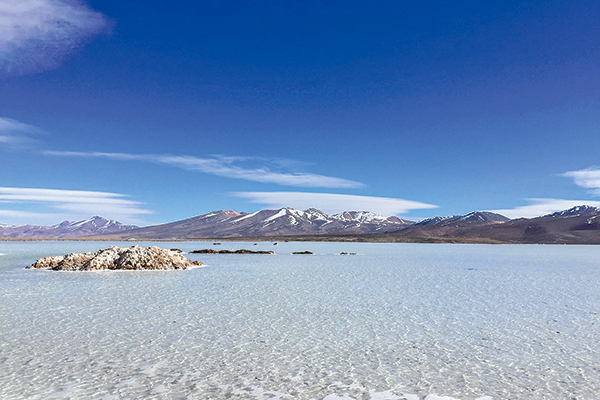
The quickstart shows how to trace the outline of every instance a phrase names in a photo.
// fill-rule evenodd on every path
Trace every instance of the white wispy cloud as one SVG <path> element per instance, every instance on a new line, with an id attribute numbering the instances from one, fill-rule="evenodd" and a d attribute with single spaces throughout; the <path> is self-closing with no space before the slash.
<path id="1" fill-rule="evenodd" d="M 573 171 L 569 171 L 563 174 L 562 175 L 573 179 L 575 184 L 586 189 L 589 189 L 591 193 L 595 195 L 600 196 L 600 167 L 591 167 L 586 169 Z"/>
<path id="2" fill-rule="evenodd" d="M 115 193 L 94 191 L 30 188 L 0 187 L 0 203 L 18 205 L 16 210 L 6 209 L 0 210 L 0 222 L 11 224 L 22 224 L 26 223 L 41 224 L 50 224 L 60 222 L 64 220 L 78 220 L 88 218 L 93 215 L 97 215 L 127 223 L 141 223 L 140 216 L 154 213 L 153 211 L 143 208 L 143 203 L 128 199 L 126 195 Z"/>
<path id="3" fill-rule="evenodd" d="M 16 149 L 31 148 L 40 142 L 35 136 L 44 132 L 40 128 L 17 121 L 13 119 L 0 117 L 0 145 L 12 149 Z"/>
<path id="4" fill-rule="evenodd" d="M 438 208 L 438 206 L 415 201 L 396 198 L 364 196 L 340 194 L 297 192 L 236 192 L 231 195 L 249 200 L 250 202 L 264 205 L 270 208 L 278 208 L 289 207 L 300 209 L 316 208 L 328 214 L 346 211 L 370 211 L 378 214 L 387 216 L 394 215 L 400 215 L 415 209 L 429 209 Z"/>
<path id="5" fill-rule="evenodd" d="M 85 38 L 101 32 L 107 28 L 108 24 L 106 18 L 100 13 L 92 10 L 79 0 L 1 0 L 0 5 L 0 74 L 18 75 L 55 68 L 65 55 L 73 51 Z"/>
<path id="6" fill-rule="evenodd" d="M 27 147 L 32 143 L 32 139 L 24 136 L 10 135 L 0 135 L 0 144 L 5 145 L 9 147 L 21 148 L 22 147 Z"/>
<path id="7" fill-rule="evenodd" d="M 13 119 L 0 117 L 0 132 L 14 132 L 33 133 L 37 133 L 44 132 L 40 128 L 27 124 L 17 121 Z"/>
<path id="8" fill-rule="evenodd" d="M 511 219 L 518 218 L 531 218 L 549 214 L 571 208 L 575 206 L 586 205 L 600 207 L 600 202 L 596 201 L 582 200 L 571 200 L 547 198 L 533 198 L 525 200 L 533 204 L 517 207 L 510 209 L 489 210 L 489 211 L 501 214 Z"/>
<path id="9" fill-rule="evenodd" d="M 264 183 L 271 183 L 290 186 L 328 188 L 359 188 L 365 186 L 362 183 L 350 180 L 309 173 L 272 171 L 268 166 L 250 167 L 240 166 L 246 161 L 265 161 L 261 158 L 243 157 L 230 157 L 218 156 L 201 158 L 192 156 L 135 154 L 119 153 L 89 152 L 47 151 L 43 154 L 56 156 L 77 157 L 85 157 L 89 158 L 96 157 L 127 161 L 133 160 L 150 162 L 162 164 L 166 164 L 185 169 L 229 178 L 240 179 Z"/>

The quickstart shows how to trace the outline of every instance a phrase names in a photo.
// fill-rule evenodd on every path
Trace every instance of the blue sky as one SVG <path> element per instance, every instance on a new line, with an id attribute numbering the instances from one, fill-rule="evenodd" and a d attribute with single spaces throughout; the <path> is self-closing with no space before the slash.
<path id="1" fill-rule="evenodd" d="M 584 203 L 600 206 L 600 162 L 598 154 L 600 123 L 600 3 L 593 1 L 414 2 L 400 1 L 231 1 L 207 2 L 7 0 L 0 3 L 0 222 L 49 224 L 99 215 L 140 224 L 167 222 L 221 209 L 248 211 L 286 206 L 301 208 L 315 207 L 331 213 L 355 208 L 412 219 L 497 209 L 510 217 L 539 215 Z"/>

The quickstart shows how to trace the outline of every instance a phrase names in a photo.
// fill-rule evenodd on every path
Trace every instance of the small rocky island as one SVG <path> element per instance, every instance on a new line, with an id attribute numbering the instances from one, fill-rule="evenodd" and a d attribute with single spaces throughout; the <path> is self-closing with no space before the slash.
<path id="1" fill-rule="evenodd" d="M 245 249 L 241 249 L 233 251 L 229 250 L 221 250 L 207 249 L 204 249 L 200 250 L 196 250 L 190 251 L 190 254 L 275 254 L 275 252 L 273 251 L 254 251 Z"/>
<path id="2" fill-rule="evenodd" d="M 26 268 L 31 269 L 48 269 L 64 271 L 87 271 L 110 270 L 167 270 L 186 269 L 201 266 L 201 262 L 189 260 L 177 251 L 162 249 L 156 246 L 146 248 L 137 245 L 127 248 L 112 246 L 94 253 L 72 253 L 64 256 L 46 257 L 40 259 Z"/>

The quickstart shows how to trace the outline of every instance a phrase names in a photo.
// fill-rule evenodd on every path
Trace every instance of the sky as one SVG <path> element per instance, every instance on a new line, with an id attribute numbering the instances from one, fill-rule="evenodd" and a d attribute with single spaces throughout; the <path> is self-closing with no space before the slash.
<path id="1" fill-rule="evenodd" d="M 600 206 L 600 2 L 594 1 L 352 1 L 272 1 L 3 0 L 0 4 L 0 223 L 46 225 L 98 215 L 140 225 L 169 222 L 221 209 L 249 212 L 283 207 L 316 208 L 328 213 L 360 209 L 414 220 L 486 210 L 499 212 L 511 218 L 539 216 L 581 204 Z"/>

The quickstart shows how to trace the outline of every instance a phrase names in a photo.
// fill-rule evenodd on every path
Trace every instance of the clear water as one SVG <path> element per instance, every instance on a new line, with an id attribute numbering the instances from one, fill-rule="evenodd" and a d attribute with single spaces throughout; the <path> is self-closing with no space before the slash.
<path id="1" fill-rule="evenodd" d="M 252 244 L 223 242 L 221 249 L 275 250 L 277 255 L 188 255 L 205 263 L 207 267 L 185 271 L 141 272 L 63 272 L 23 270 L 39 257 L 106 248 L 109 243 L 85 242 L 0 242 L 0 319 L 0 399 L 125 399 L 140 398 L 173 399 L 335 399 L 411 400 L 596 399 L 600 398 L 600 246 L 546 246 L 308 243 Z M 158 243 L 162 248 L 178 247 L 186 251 L 214 247 L 211 243 Z M 314 255 L 289 255 L 293 251 L 313 250 Z M 357 252 L 358 256 L 339 256 L 340 251 Z"/>

